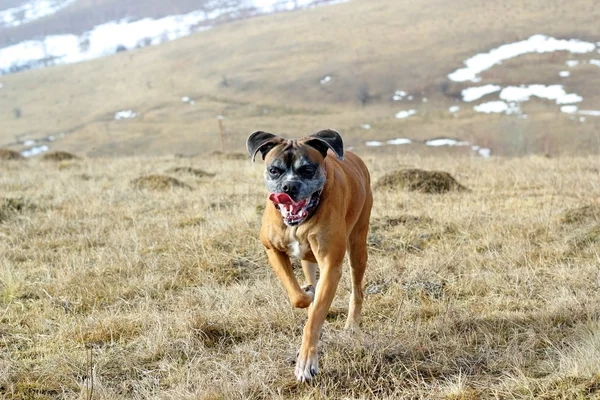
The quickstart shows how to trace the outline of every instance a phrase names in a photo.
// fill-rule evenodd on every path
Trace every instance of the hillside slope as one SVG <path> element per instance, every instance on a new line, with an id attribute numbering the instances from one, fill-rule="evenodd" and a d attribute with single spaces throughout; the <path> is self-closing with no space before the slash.
<path id="1" fill-rule="evenodd" d="M 476 54 L 541 33 L 563 39 L 600 40 L 596 27 L 600 9 L 593 0 L 578 0 L 565 7 L 563 2 L 538 0 L 484 3 L 473 0 L 462 0 L 450 3 L 439 0 L 412 2 L 355 0 L 337 5 L 234 22 L 174 42 L 85 63 L 23 73 L 2 77 L 0 93 L 0 144 L 16 143 L 20 140 L 64 133 L 66 137 L 52 146 L 91 155 L 106 154 L 128 154 L 199 153 L 219 149 L 217 115 L 225 116 L 226 147 L 242 150 L 244 137 L 256 128 L 298 135 L 327 126 L 342 130 L 351 145 L 361 145 L 366 138 L 388 139 L 400 136 L 423 139 L 439 136 L 452 136 L 494 147 L 496 152 L 513 153 L 532 150 L 553 153 L 599 151 L 597 134 L 600 118 L 591 116 L 584 120 L 560 112 L 555 103 L 537 99 L 522 106 L 528 118 L 480 114 L 460 102 L 460 91 L 470 84 L 451 82 L 446 75 L 463 66 L 463 61 Z M 557 76 L 573 56 L 566 52 L 525 55 L 505 62 L 482 74 L 483 82 L 501 85 L 540 84 L 563 84 L 567 91 L 582 95 L 581 109 L 600 110 L 600 94 L 594 89 L 600 82 L 600 68 L 590 64 L 577 65 L 568 79 Z M 114 120 L 115 112 L 132 109 L 138 116 L 130 120 Z M 392 101 L 391 97 L 398 88 L 413 94 L 412 100 Z M 402 121 L 394 117 L 394 113 L 413 108 L 418 114 Z M 463 110 L 456 116 L 448 112 L 448 107 L 459 103 Z M 596 53 L 577 57 L 583 61 L 600 55 Z M 372 129 L 361 129 L 360 124 L 369 124 Z M 181 101 L 188 96 L 195 104 Z M 329 75 L 329 82 L 319 82 Z"/>

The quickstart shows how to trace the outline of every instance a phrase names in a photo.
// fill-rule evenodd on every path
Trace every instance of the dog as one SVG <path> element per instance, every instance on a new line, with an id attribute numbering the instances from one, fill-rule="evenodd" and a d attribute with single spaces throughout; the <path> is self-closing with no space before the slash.
<path id="1" fill-rule="evenodd" d="M 266 165 L 264 180 L 269 193 L 262 220 L 260 239 L 266 250 L 269 262 L 281 281 L 293 306 L 299 308 L 308 308 L 308 320 L 303 330 L 302 343 L 297 355 L 295 374 L 298 381 L 310 381 L 318 372 L 317 344 L 322 328 L 342 274 L 342 264 L 347 251 L 351 273 L 352 289 L 345 329 L 357 330 L 363 302 L 363 290 L 362 283 L 367 261 L 367 237 L 373 199 L 371 189 L 369 172 L 363 161 L 356 155 L 350 152 L 344 153 L 343 140 L 337 131 L 326 129 L 304 138 L 289 140 L 270 133 L 259 131 L 252 133 L 247 140 L 247 149 L 253 162 L 259 152 Z M 291 255 L 300 259 L 306 283 L 304 287 L 300 286 L 292 270 Z M 317 267 L 321 275 L 317 283 Z"/>

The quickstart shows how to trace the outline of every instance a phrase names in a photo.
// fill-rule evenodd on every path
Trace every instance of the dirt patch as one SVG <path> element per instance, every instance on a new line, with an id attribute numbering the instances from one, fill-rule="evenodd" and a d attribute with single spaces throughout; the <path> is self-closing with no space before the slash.
<path id="1" fill-rule="evenodd" d="M 180 188 L 191 189 L 191 187 L 183 182 L 175 178 L 169 176 L 161 175 L 147 175 L 132 180 L 131 182 L 134 187 L 138 189 L 157 190 L 167 190 L 175 188 Z"/>
<path id="2" fill-rule="evenodd" d="M 168 173 L 172 173 L 187 174 L 195 176 L 199 178 L 206 177 L 214 177 L 215 175 L 214 173 L 210 173 L 203 170 L 190 167 L 175 167 L 165 171 Z"/>
<path id="3" fill-rule="evenodd" d="M 457 182 L 449 173 L 441 171 L 429 171 L 418 169 L 402 169 L 383 176 L 376 184 L 373 188 L 378 189 L 384 188 L 389 189 L 405 189 L 409 191 L 416 191 L 424 193 L 432 193 L 437 194 L 452 191 L 469 191 L 466 187 Z"/>
<path id="4" fill-rule="evenodd" d="M 69 160 L 75 160 L 80 159 L 79 157 L 71 153 L 63 151 L 55 151 L 44 154 L 42 157 L 42 160 L 47 161 L 52 161 L 57 162 Z"/>
<path id="5" fill-rule="evenodd" d="M 12 150 L 8 149 L 0 148 L 0 160 L 23 160 L 24 158 L 19 152 Z"/>
<path id="6" fill-rule="evenodd" d="M 568 209 L 562 213 L 561 222 L 565 224 L 585 224 L 589 222 L 600 222 L 600 205 L 596 204 L 593 204 L 571 209 Z"/>

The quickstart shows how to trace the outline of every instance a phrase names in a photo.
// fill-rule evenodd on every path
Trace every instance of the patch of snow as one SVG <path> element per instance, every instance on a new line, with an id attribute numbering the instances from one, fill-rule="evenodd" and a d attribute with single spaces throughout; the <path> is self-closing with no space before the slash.
<path id="1" fill-rule="evenodd" d="M 577 60 L 568 60 L 567 62 L 566 60 L 566 65 L 570 67 L 573 67 L 579 64 L 580 62 Z"/>
<path id="2" fill-rule="evenodd" d="M 0 83 L 0 89 L 4 87 L 3 83 Z"/>
<path id="3" fill-rule="evenodd" d="M 35 145 L 36 141 L 32 139 L 27 139 L 29 140 L 24 140 L 22 143 L 23 146 L 31 146 Z"/>
<path id="4" fill-rule="evenodd" d="M 422 102 L 425 103 L 429 102 L 428 101 L 428 99 L 426 98 L 422 98 Z"/>
<path id="5" fill-rule="evenodd" d="M 395 114 L 395 117 L 399 119 L 401 119 L 409 117 L 415 114 L 416 114 L 416 110 L 413 109 L 409 110 L 401 111 Z"/>
<path id="6" fill-rule="evenodd" d="M 322 84 L 325 84 L 330 82 L 332 79 L 332 77 L 330 76 L 326 76 L 324 77 L 320 80 L 321 85 Z"/>
<path id="7" fill-rule="evenodd" d="M 577 112 L 578 108 L 577 106 L 571 105 L 565 105 L 567 106 L 562 106 L 560 109 L 560 111 L 564 113 L 573 114 Z"/>
<path id="8" fill-rule="evenodd" d="M 181 98 L 181 101 L 184 102 L 189 102 L 191 99 L 189 97 L 185 96 Z"/>
<path id="9" fill-rule="evenodd" d="M 448 75 L 449 79 L 456 82 L 473 81 L 480 79 L 477 75 L 504 61 L 529 53 L 543 53 L 559 51 L 568 51 L 572 53 L 584 53 L 591 52 L 597 47 L 594 43 L 582 41 L 574 39 L 568 40 L 563 40 L 539 34 L 536 34 L 525 40 L 508 44 L 502 45 L 485 53 L 478 54 L 464 61 L 466 68 L 460 68 Z"/>
<path id="10" fill-rule="evenodd" d="M 449 108 L 449 112 L 454 113 L 458 112 L 460 110 L 460 106 L 452 106 L 450 107 Z"/>
<path id="11" fill-rule="evenodd" d="M 413 100 L 414 97 L 411 95 L 410 95 L 406 98 L 409 100 Z"/>
<path id="12" fill-rule="evenodd" d="M 196 103 L 194 100 L 190 100 L 188 104 L 193 105 L 197 104 Z"/>
<path id="13" fill-rule="evenodd" d="M 528 101 L 532 95 L 533 96 L 550 100 L 555 100 L 556 104 L 566 104 L 580 102 L 584 99 L 576 94 L 567 94 L 562 85 L 545 85 L 535 84 L 527 86 L 523 85 L 519 87 L 511 86 L 506 87 L 501 91 L 499 96 L 501 100 L 519 102 Z"/>
<path id="14" fill-rule="evenodd" d="M 366 144 L 364 145 L 372 147 L 378 147 L 383 146 L 383 143 L 379 141 L 368 141 L 364 143 Z"/>
<path id="15" fill-rule="evenodd" d="M 485 158 L 489 158 L 491 155 L 491 149 L 487 148 L 479 148 L 477 151 L 477 152 L 481 157 Z"/>
<path id="16" fill-rule="evenodd" d="M 115 113 L 114 118 L 116 120 L 127 119 L 131 119 L 136 117 L 137 115 L 138 114 L 131 110 L 124 110 Z"/>
<path id="17" fill-rule="evenodd" d="M 578 113 L 582 115 L 595 116 L 600 116 L 600 111 L 596 110 L 579 110 Z"/>
<path id="18" fill-rule="evenodd" d="M 590 64 L 595 65 L 599 67 L 600 67 L 600 60 L 594 59 L 590 59 L 589 62 Z"/>
<path id="19" fill-rule="evenodd" d="M 570 76 L 570 72 L 568 71 L 560 71 L 559 74 L 560 77 L 568 77 Z"/>
<path id="20" fill-rule="evenodd" d="M 579 120 L 581 123 L 585 122 L 586 118 L 582 116 L 582 117 L 579 118 Z"/>
<path id="21" fill-rule="evenodd" d="M 481 105 L 474 106 L 474 110 L 478 112 L 487 113 L 485 114 L 494 113 L 500 113 L 513 114 L 518 113 L 518 108 L 512 107 L 507 103 L 501 100 L 499 101 L 492 101 L 480 104 Z"/>
<path id="22" fill-rule="evenodd" d="M 40 154 L 49 150 L 49 147 L 45 145 L 41 145 L 43 146 L 34 147 L 21 151 L 20 154 L 24 157 L 29 157 L 34 156 Z"/>
<path id="23" fill-rule="evenodd" d="M 461 91 L 461 94 L 463 98 L 463 101 L 467 102 L 471 102 L 479 99 L 488 94 L 500 91 L 501 87 L 497 85 L 488 84 L 483 86 L 475 87 L 468 88 Z"/>
<path id="24" fill-rule="evenodd" d="M 460 141 L 456 139 L 446 138 L 435 138 L 437 139 L 432 139 L 425 142 L 427 146 L 435 147 L 444 146 L 468 146 L 472 145 L 468 142 L 466 141 Z"/>
<path id="25" fill-rule="evenodd" d="M 368 130 L 371 129 L 371 125 L 369 124 L 363 124 L 362 123 L 361 128 Z"/>
<path id="26" fill-rule="evenodd" d="M 407 97 L 407 92 L 406 92 L 402 90 L 396 90 L 392 98 L 393 101 L 398 101 L 402 100 L 406 95 Z"/>
<path id="27" fill-rule="evenodd" d="M 44 17 L 55 13 L 77 1 L 78 0 L 30 0 L 16 7 L 5 9 L 0 11 L 0 28 L 6 28 L 15 27 Z"/>
<path id="28" fill-rule="evenodd" d="M 386 143 L 390 145 L 400 145 L 411 144 L 412 142 L 412 140 L 407 138 L 399 138 L 395 139 L 392 139 L 387 141 Z"/>

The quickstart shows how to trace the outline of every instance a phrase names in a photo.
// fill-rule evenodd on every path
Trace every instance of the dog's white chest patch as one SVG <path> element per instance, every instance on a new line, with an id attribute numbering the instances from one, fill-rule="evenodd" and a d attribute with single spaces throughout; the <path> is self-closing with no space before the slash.
<path id="1" fill-rule="evenodd" d="M 302 245 L 300 243 L 297 238 L 295 234 L 295 229 L 291 229 L 289 232 L 289 237 L 288 235 L 289 240 L 288 245 L 288 254 L 297 258 L 302 258 L 305 252 Z"/>
<path id="2" fill-rule="evenodd" d="M 294 241 L 290 242 L 289 246 L 292 256 L 299 258 L 302 256 L 299 242 L 296 240 L 292 240 Z"/>

